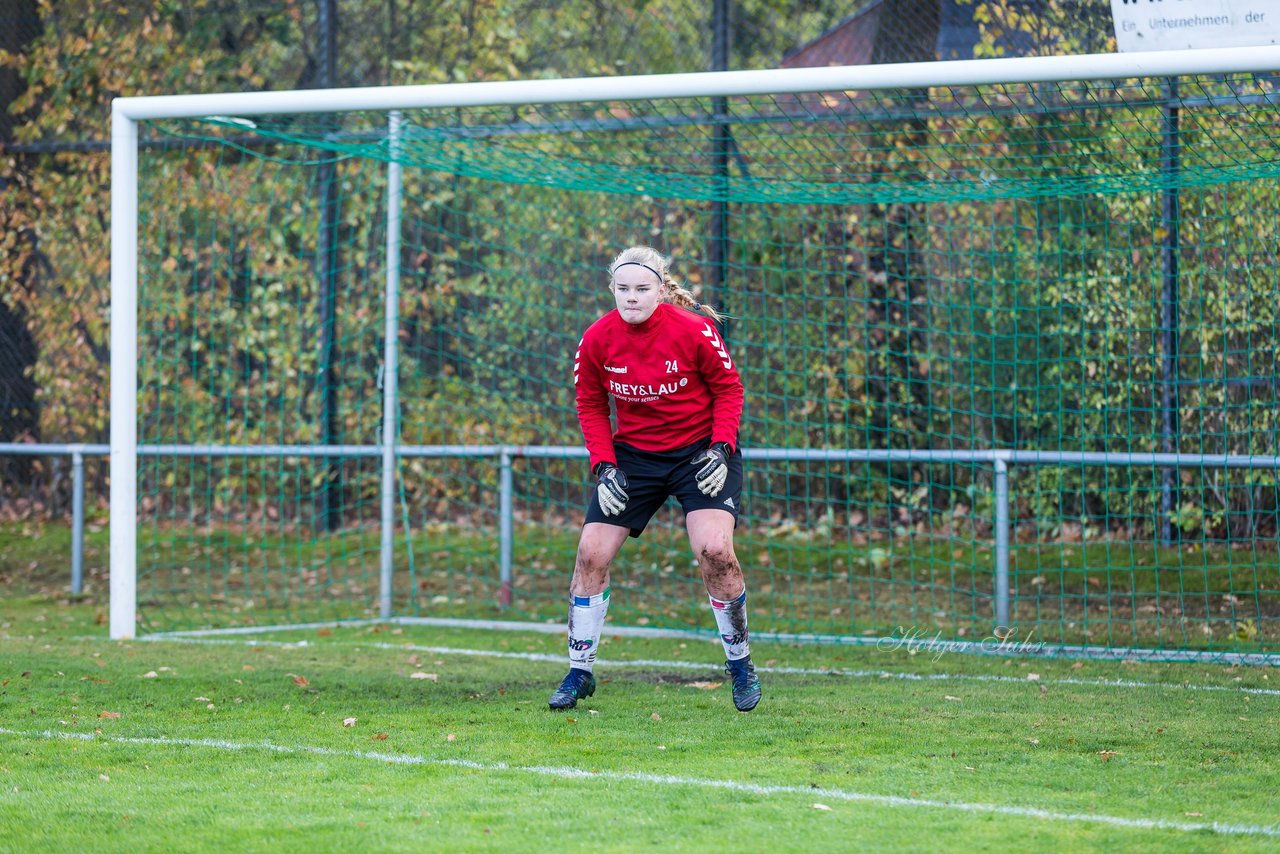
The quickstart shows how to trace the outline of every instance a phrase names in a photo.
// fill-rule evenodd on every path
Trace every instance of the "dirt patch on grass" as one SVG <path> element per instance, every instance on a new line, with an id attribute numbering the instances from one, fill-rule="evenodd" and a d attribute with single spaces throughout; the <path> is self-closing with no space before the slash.
<path id="1" fill-rule="evenodd" d="M 681 685 L 706 682 L 709 676 L 714 674 L 720 669 L 712 664 L 708 664 L 705 671 L 699 670 L 692 670 L 678 673 L 655 671 L 628 671 L 624 678 L 628 681 L 633 681 L 654 684 L 677 684 Z M 619 678 L 617 675 L 611 678 Z"/>

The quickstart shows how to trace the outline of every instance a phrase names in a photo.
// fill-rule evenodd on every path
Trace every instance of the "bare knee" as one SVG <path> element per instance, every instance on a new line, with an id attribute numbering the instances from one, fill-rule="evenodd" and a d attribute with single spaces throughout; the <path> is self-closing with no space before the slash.
<path id="1" fill-rule="evenodd" d="M 607 572 L 611 559 L 609 555 L 600 549 L 593 549 L 584 545 L 579 547 L 575 561 L 575 575 L 586 575 L 590 576 L 599 575 Z"/>
<path id="2" fill-rule="evenodd" d="M 725 543 L 705 544 L 698 552 L 699 564 L 706 570 L 715 570 L 738 569 L 738 561 L 732 545 Z"/>
<path id="3" fill-rule="evenodd" d="M 603 591 L 609 580 L 609 570 L 615 550 L 585 541 L 579 545 L 576 557 L 571 590 L 576 595 L 595 595 Z"/>
<path id="4" fill-rule="evenodd" d="M 741 592 L 743 586 L 741 569 L 731 544 L 727 543 L 705 544 L 698 553 L 699 564 L 708 590 L 717 598 L 721 598 L 721 593 L 725 596 L 734 596 Z"/>

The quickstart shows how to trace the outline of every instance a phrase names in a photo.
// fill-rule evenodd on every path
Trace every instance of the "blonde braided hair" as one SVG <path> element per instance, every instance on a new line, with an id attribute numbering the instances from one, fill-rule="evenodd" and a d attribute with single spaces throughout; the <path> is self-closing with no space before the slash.
<path id="1" fill-rule="evenodd" d="M 669 271 L 670 260 L 653 248 L 641 245 L 626 248 L 616 256 L 609 267 L 611 277 L 615 274 L 618 267 L 624 264 L 633 263 L 647 267 L 659 275 L 667 292 L 665 301 L 690 310 L 704 314 L 718 323 L 725 317 L 708 305 L 699 303 L 691 292 L 682 286 L 671 277 Z"/>

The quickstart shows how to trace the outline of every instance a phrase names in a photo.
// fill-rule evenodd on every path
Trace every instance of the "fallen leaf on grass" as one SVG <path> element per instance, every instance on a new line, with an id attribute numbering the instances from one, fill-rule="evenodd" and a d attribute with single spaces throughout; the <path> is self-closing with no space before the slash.
<path id="1" fill-rule="evenodd" d="M 1033 745 L 1039 745 L 1040 743 L 1039 739 L 1034 737 L 1028 739 L 1029 743 Z"/>
<path id="2" fill-rule="evenodd" d="M 960 702 L 961 698 L 956 696 L 948 695 L 944 695 L 944 700 L 951 701 Z"/>
<path id="3" fill-rule="evenodd" d="M 292 679 L 295 684 L 301 687 L 306 687 L 310 684 L 308 679 L 304 676 L 300 675 L 293 675 Z"/>
<path id="4" fill-rule="evenodd" d="M 1201 812 L 1189 811 L 1184 813 L 1184 815 L 1190 817 L 1202 817 L 1203 813 Z"/>
<path id="5" fill-rule="evenodd" d="M 456 735 L 451 733 L 446 736 L 446 741 L 451 742 L 455 741 L 456 739 Z"/>
<path id="6" fill-rule="evenodd" d="M 105 782 L 109 781 L 110 779 L 108 775 L 106 774 L 100 774 L 99 776 L 99 780 Z"/>
<path id="7" fill-rule="evenodd" d="M 107 719 L 117 719 L 121 717 L 121 713 L 112 711 L 102 711 L 97 717 Z"/>
<path id="8" fill-rule="evenodd" d="M 419 680 L 428 680 L 434 682 L 438 682 L 438 675 L 434 673 L 429 673 L 420 671 L 416 671 L 410 674 L 409 678 Z"/>
<path id="9" fill-rule="evenodd" d="M 388 733 L 381 732 L 374 735 L 370 740 L 380 741 L 384 741 L 388 739 Z"/>
<path id="10" fill-rule="evenodd" d="M 705 690 L 714 690 L 720 688 L 724 682 L 706 682 L 700 681 L 698 682 L 694 682 L 688 683 L 689 687 Z"/>
<path id="11" fill-rule="evenodd" d="M 660 721 L 662 720 L 661 716 L 657 713 L 656 712 L 651 714 L 651 719 L 656 721 Z"/>
<path id="12" fill-rule="evenodd" d="M 1117 752 L 1108 750 L 1098 751 L 1098 753 L 1102 758 L 1104 762 L 1109 762 L 1112 757 L 1119 754 Z"/>
<path id="13" fill-rule="evenodd" d="M 193 699 L 197 702 L 211 702 L 209 697 L 199 696 Z"/>
<path id="14" fill-rule="evenodd" d="M 830 806 L 820 803 L 813 803 L 811 806 L 812 809 L 824 811 L 831 811 L 832 808 Z"/>
<path id="15" fill-rule="evenodd" d="M 158 673 L 155 671 L 148 671 L 147 673 L 143 674 L 142 678 L 158 678 Z"/>
<path id="16" fill-rule="evenodd" d="M 356 717 L 348 717 L 343 719 L 342 723 L 344 727 L 354 727 L 358 720 Z"/>

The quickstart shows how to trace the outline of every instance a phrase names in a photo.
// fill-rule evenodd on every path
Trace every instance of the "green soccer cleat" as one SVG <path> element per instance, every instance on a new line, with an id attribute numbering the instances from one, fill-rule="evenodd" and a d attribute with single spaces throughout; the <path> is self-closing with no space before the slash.
<path id="1" fill-rule="evenodd" d="M 748 712 L 755 708 L 761 699 L 762 693 L 761 683 L 755 674 L 755 668 L 748 656 L 741 659 L 726 661 L 725 669 L 732 679 L 732 693 L 735 706 L 740 712 Z"/>
<path id="2" fill-rule="evenodd" d="M 576 668 L 571 668 L 559 687 L 551 696 L 549 700 L 549 707 L 553 710 L 561 710 L 575 708 L 578 699 L 592 696 L 596 687 L 596 681 L 592 672 Z"/>

